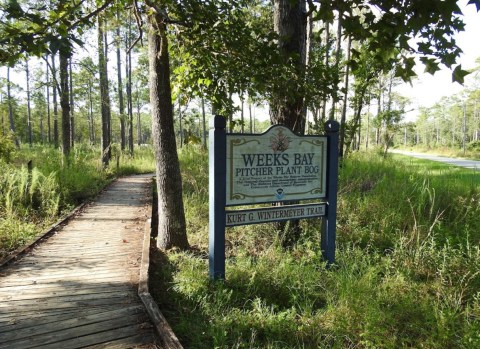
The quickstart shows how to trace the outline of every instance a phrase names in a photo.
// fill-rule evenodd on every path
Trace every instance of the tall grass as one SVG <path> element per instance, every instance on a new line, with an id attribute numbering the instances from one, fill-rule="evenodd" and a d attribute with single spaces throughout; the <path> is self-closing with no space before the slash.
<path id="1" fill-rule="evenodd" d="M 117 151 L 108 167 L 104 169 L 100 161 L 100 152 L 98 148 L 86 145 L 78 144 L 67 159 L 57 150 L 50 147 L 38 146 L 22 148 L 11 156 L 11 163 L 0 160 L 0 236 L 0 258 L 12 250 L 24 244 L 31 238 L 57 219 L 62 214 L 84 201 L 94 197 L 108 183 L 117 176 L 138 173 L 153 172 L 155 167 L 152 149 L 148 147 L 136 149 L 133 156 Z M 28 170 L 26 165 L 31 160 L 33 165 L 32 170 Z"/>
<path id="2" fill-rule="evenodd" d="M 319 220 L 302 221 L 303 234 L 297 246 L 290 250 L 283 250 L 276 233 L 269 224 L 232 228 L 227 231 L 226 282 L 212 282 L 208 280 L 208 229 L 207 157 L 205 153 L 195 148 L 181 153 L 189 237 L 196 247 L 188 252 L 174 251 L 156 255 L 152 276 L 153 290 L 162 309 L 186 348 L 480 348 L 480 281 L 479 190 L 477 174 L 400 157 L 385 160 L 374 154 L 357 154 L 347 159 L 340 171 L 340 179 L 337 260 L 335 267 L 327 269 L 321 259 Z"/>

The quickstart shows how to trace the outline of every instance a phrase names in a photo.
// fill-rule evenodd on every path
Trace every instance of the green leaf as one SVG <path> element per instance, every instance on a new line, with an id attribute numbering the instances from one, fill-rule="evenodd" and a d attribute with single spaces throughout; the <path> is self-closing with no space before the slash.
<path id="1" fill-rule="evenodd" d="M 458 65 L 454 70 L 452 74 L 452 82 L 457 82 L 463 85 L 464 81 L 464 77 L 470 73 L 470 72 L 463 70 L 462 71 L 461 65 Z"/>

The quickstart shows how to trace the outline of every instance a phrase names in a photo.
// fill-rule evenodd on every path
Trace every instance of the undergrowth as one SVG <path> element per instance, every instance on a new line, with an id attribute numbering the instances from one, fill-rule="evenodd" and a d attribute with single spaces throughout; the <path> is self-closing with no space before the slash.
<path id="1" fill-rule="evenodd" d="M 15 151 L 9 148 L 8 156 L 0 156 L 0 259 L 16 248 L 25 244 L 33 237 L 55 221 L 62 215 L 81 203 L 96 196 L 101 189 L 117 176 L 139 173 L 153 172 L 155 167 L 151 148 L 147 147 L 135 150 L 134 156 L 118 152 L 118 164 L 117 158 L 113 157 L 110 166 L 104 169 L 101 165 L 99 149 L 86 145 L 78 144 L 66 160 L 60 151 L 52 148 L 38 145 L 31 148 L 25 147 Z M 30 160 L 32 165 L 30 171 L 27 165 Z"/>
<path id="2" fill-rule="evenodd" d="M 208 279 L 208 158 L 205 152 L 191 147 L 180 152 L 189 240 L 194 247 L 189 251 L 156 252 L 153 259 L 152 292 L 185 348 L 470 348 L 480 348 L 480 204 L 480 174 L 398 156 L 386 160 L 374 154 L 356 154 L 347 159 L 340 170 L 336 265 L 327 270 L 320 254 L 320 219 L 302 221 L 303 236 L 292 250 L 284 250 L 272 226 L 267 224 L 232 228 L 227 230 L 226 263 L 226 282 L 213 282 Z"/>

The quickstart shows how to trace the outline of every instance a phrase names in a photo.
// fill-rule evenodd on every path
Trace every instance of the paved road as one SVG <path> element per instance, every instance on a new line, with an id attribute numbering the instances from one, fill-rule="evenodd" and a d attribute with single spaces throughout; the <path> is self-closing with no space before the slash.
<path id="1" fill-rule="evenodd" d="M 466 159 L 452 158 L 421 153 L 403 151 L 401 150 L 392 149 L 388 152 L 399 154 L 415 157 L 416 158 L 429 160 L 434 161 L 441 162 L 455 166 L 467 168 L 480 170 L 480 161 Z"/>
<path id="2" fill-rule="evenodd" d="M 134 176 L 116 180 L 91 204 L 48 239 L 33 248 L 20 259 L 0 270 L 0 349 L 45 348 L 69 349 L 90 347 L 101 348 L 156 348 L 153 328 L 138 294 L 139 273 L 144 229 L 149 204 L 150 176 Z"/>

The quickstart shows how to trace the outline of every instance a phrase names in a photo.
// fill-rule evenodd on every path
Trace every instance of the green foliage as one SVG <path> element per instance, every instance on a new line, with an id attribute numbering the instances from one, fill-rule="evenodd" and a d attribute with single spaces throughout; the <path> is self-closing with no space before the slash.
<path id="1" fill-rule="evenodd" d="M 75 206 L 86 200 L 94 197 L 114 176 L 138 173 L 150 173 L 154 171 L 154 159 L 151 147 L 143 147 L 136 150 L 134 156 L 126 155 L 119 153 L 119 167 L 113 161 L 109 169 L 103 170 L 99 158 L 100 149 L 78 143 L 67 162 L 60 152 L 51 148 L 42 147 L 24 148 L 15 153 L 12 163 L 8 164 L 0 160 L 0 217 L 0 259 L 12 250 L 28 242 L 34 236 L 58 219 L 61 214 L 67 212 Z M 30 159 L 34 165 L 31 173 L 25 165 Z"/>
<path id="2" fill-rule="evenodd" d="M 475 173 L 399 157 L 387 160 L 372 154 L 358 154 L 346 160 L 340 172 L 339 210 L 337 262 L 335 268 L 327 269 L 321 259 L 319 240 L 319 220 L 302 221 L 304 234 L 296 247 L 289 251 L 284 251 L 270 225 L 236 227 L 227 231 L 227 280 L 223 282 L 208 281 L 208 232 L 208 197 L 207 188 L 208 178 L 206 154 L 191 146 L 181 152 L 189 236 L 195 247 L 191 252 L 173 252 L 155 255 L 152 276 L 158 302 L 185 348 L 473 348 L 480 346 L 480 274 L 479 221 L 480 177 Z"/>
<path id="3" fill-rule="evenodd" d="M 14 137 L 12 133 L 10 133 L 6 135 L 2 135 L 0 139 L 0 161 L 10 162 L 12 154 L 15 150 Z"/>

